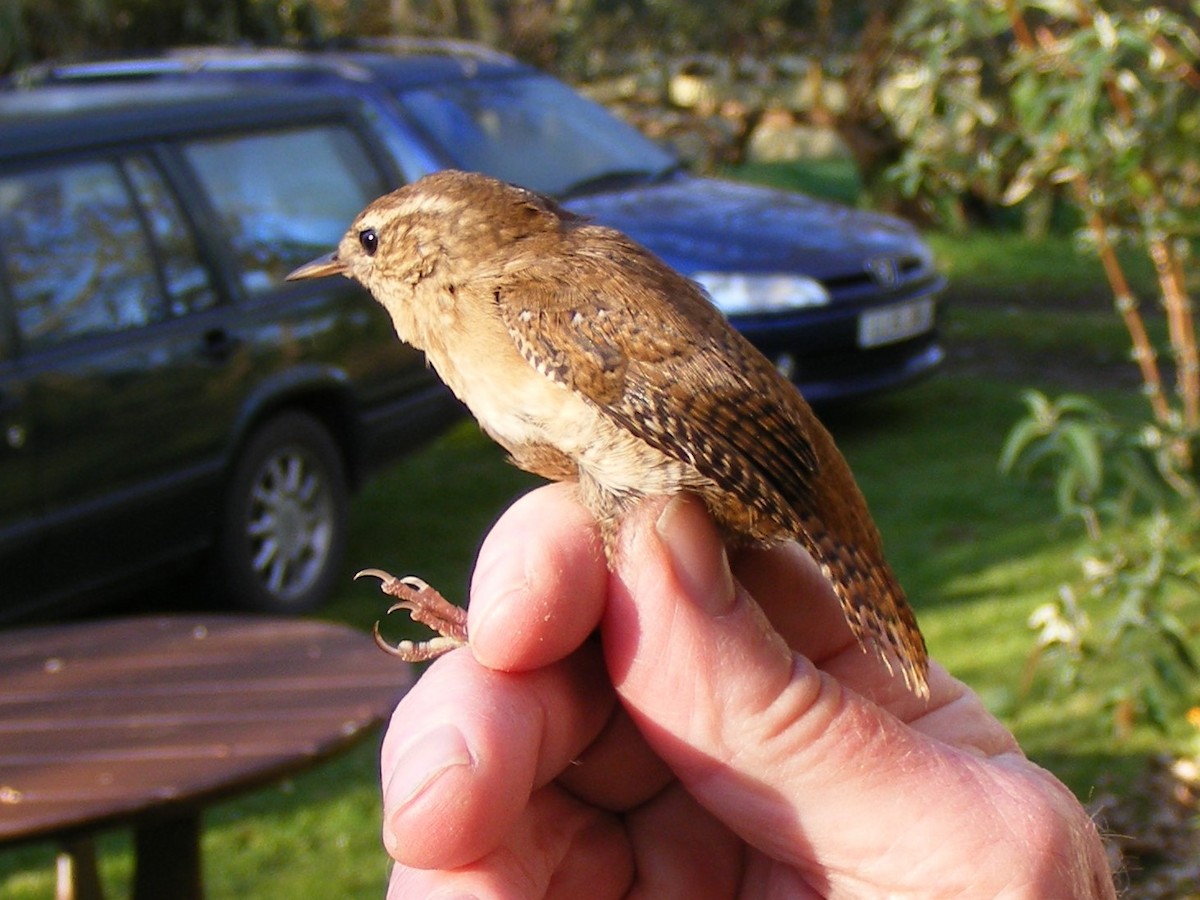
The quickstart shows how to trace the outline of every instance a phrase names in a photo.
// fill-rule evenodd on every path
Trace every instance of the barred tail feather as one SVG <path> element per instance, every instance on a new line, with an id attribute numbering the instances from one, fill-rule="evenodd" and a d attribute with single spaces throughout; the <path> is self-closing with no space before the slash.
<path id="1" fill-rule="evenodd" d="M 896 661 L 907 686 L 921 697 L 929 698 L 927 648 L 911 608 L 899 583 L 885 559 L 866 559 L 861 548 L 847 546 L 831 538 L 818 523 L 806 523 L 802 540 L 833 587 L 853 633 L 865 650 L 869 644 L 891 672 Z"/>

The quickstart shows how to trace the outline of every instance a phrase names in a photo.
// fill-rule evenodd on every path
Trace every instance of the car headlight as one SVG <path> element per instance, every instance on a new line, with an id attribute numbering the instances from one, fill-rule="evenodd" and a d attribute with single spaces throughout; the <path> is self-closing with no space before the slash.
<path id="1" fill-rule="evenodd" d="M 693 279 L 706 289 L 716 306 L 726 315 L 768 313 L 827 305 L 830 301 L 830 295 L 823 285 L 813 278 L 796 274 L 773 274 L 765 275 L 717 272 L 702 272 L 694 275 Z"/>

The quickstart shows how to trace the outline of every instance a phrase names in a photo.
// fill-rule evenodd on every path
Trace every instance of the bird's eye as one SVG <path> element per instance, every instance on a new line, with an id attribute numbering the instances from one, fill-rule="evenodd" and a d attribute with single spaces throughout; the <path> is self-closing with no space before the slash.
<path id="1" fill-rule="evenodd" d="M 369 256 L 374 256 L 378 248 L 379 242 L 377 231 L 373 228 L 368 228 L 359 232 L 358 236 L 360 244 L 365 252 Z"/>

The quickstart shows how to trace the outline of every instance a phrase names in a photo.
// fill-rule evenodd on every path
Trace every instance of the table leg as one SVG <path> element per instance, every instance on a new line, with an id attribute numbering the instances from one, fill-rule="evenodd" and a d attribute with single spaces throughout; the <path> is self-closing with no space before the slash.
<path id="1" fill-rule="evenodd" d="M 203 892 L 200 850 L 200 814 L 182 814 L 168 819 L 154 818 L 137 827 L 135 833 L 136 868 L 132 900 L 202 900 Z"/>
<path id="2" fill-rule="evenodd" d="M 94 843 L 91 837 L 82 837 L 62 842 L 56 861 L 56 900 L 103 900 L 103 889 L 99 879 L 96 861 Z"/>

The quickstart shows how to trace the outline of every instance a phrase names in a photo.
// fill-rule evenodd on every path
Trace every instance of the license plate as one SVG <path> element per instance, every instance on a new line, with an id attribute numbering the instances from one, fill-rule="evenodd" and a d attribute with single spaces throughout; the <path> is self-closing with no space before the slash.
<path id="1" fill-rule="evenodd" d="M 868 311 L 860 315 L 858 323 L 858 345 L 863 348 L 876 347 L 900 341 L 928 331 L 932 328 L 934 317 L 934 303 L 931 297 L 914 300 Z"/>

